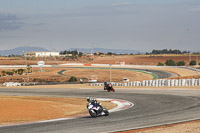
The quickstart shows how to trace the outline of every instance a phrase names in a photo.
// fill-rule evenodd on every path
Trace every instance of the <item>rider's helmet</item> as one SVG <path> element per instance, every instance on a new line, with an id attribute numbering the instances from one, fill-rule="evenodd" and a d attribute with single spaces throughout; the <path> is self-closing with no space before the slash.
<path id="1" fill-rule="evenodd" d="M 88 103 L 91 99 L 90 97 L 87 97 L 87 98 Z"/>

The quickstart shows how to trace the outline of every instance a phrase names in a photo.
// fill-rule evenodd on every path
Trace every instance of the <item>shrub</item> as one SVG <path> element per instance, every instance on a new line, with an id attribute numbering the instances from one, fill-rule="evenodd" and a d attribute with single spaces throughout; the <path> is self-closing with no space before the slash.
<path id="1" fill-rule="evenodd" d="M 165 66 L 176 66 L 176 64 L 174 60 L 170 59 L 171 60 L 166 60 L 165 64 L 167 65 Z"/>
<path id="2" fill-rule="evenodd" d="M 23 69 L 19 69 L 17 70 L 19 75 L 22 75 L 23 74 L 25 70 Z"/>
<path id="3" fill-rule="evenodd" d="M 192 66 L 196 65 L 197 64 L 195 60 L 192 60 L 189 65 Z"/>
<path id="4" fill-rule="evenodd" d="M 178 63 L 177 61 L 177 66 L 185 66 L 186 63 L 183 61 L 179 61 Z"/>
<path id="5" fill-rule="evenodd" d="M 76 82 L 77 80 L 77 78 L 73 76 L 71 78 L 70 76 L 69 82 Z"/>
<path id="6" fill-rule="evenodd" d="M 158 62 L 157 66 L 164 66 L 164 64 L 160 62 Z"/>
<path id="7" fill-rule="evenodd" d="M 41 83 L 44 81 L 42 79 L 38 79 L 38 82 Z"/>

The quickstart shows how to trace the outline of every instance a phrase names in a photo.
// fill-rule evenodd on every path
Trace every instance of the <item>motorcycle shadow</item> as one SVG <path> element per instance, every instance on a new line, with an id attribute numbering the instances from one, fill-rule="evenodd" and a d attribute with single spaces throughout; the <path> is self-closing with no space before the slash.
<path id="1" fill-rule="evenodd" d="M 99 117 L 103 117 L 101 116 L 93 117 L 89 116 L 85 116 L 81 118 L 88 119 L 94 119 Z"/>
<path id="2" fill-rule="evenodd" d="M 88 116 L 84 116 L 80 118 L 87 119 L 89 119 L 87 118 L 92 119 L 98 118 L 107 117 L 104 115 L 99 115 L 95 117 L 91 117 L 89 114 Z"/>
<path id="3" fill-rule="evenodd" d="M 117 93 L 112 91 L 109 92 L 106 90 L 102 90 L 97 92 L 106 93 Z"/>

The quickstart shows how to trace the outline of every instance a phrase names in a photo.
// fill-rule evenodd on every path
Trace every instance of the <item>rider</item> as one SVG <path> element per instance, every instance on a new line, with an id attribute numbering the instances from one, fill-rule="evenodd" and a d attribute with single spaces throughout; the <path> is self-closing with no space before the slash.
<path id="1" fill-rule="evenodd" d="M 108 89 L 107 88 L 108 83 L 106 82 L 104 82 L 104 90 Z"/>
<path id="2" fill-rule="evenodd" d="M 112 84 L 111 83 L 107 86 L 110 88 L 112 88 Z"/>
<path id="3" fill-rule="evenodd" d="M 100 103 L 98 103 L 96 99 L 93 99 L 89 97 L 87 97 L 88 104 L 96 105 L 100 105 Z"/>
<path id="4" fill-rule="evenodd" d="M 102 110 L 102 108 L 101 103 L 97 102 L 97 100 L 89 97 L 87 97 L 87 101 L 88 101 L 87 107 L 90 105 L 97 106 L 95 107 L 100 107 L 98 111 L 99 112 L 103 111 Z"/>
<path id="5" fill-rule="evenodd" d="M 107 88 L 112 89 L 112 84 L 110 83 L 104 82 L 104 90 L 109 89 Z"/>

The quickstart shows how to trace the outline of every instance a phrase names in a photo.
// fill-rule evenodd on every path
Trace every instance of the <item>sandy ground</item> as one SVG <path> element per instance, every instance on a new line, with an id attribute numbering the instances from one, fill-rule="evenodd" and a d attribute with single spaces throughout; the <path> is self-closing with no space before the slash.
<path id="1" fill-rule="evenodd" d="M 54 119 L 58 118 L 73 117 L 78 116 L 87 115 L 88 113 L 86 109 L 87 102 L 86 99 L 72 98 L 68 98 L 38 97 L 18 96 L 0 96 L 0 115 L 1 113 L 0 121 L 0 125 L 4 125 L 20 123 L 32 122 L 36 121 Z M 101 103 L 105 108 L 110 109 L 116 107 L 116 104 L 114 104 L 110 102 L 102 101 Z"/>

